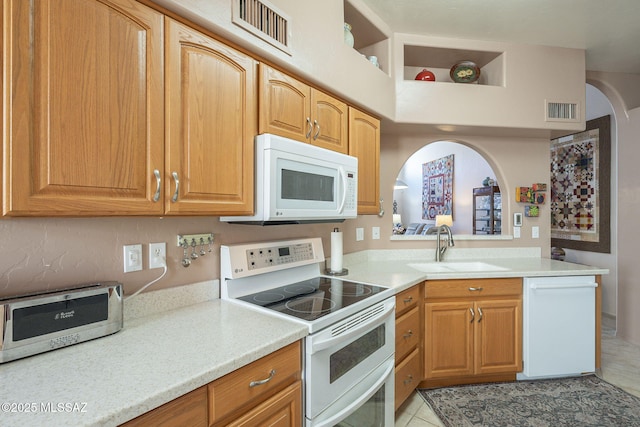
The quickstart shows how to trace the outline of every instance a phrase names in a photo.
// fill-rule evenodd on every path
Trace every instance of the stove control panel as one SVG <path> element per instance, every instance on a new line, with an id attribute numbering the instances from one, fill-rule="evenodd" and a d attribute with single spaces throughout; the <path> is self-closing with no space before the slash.
<path id="1" fill-rule="evenodd" d="M 248 249 L 246 251 L 248 269 L 252 270 L 270 267 L 278 265 L 285 265 L 314 259 L 313 245 L 310 243 L 301 243 L 301 244 L 270 246 Z"/>
<path id="2" fill-rule="evenodd" d="M 305 274 L 311 274 L 310 270 L 313 269 L 316 276 L 320 274 L 319 265 L 325 261 L 321 237 L 274 241 L 227 245 L 221 245 L 220 250 L 222 280 L 246 278 L 273 272 L 290 271 L 294 268 L 306 268 Z"/>

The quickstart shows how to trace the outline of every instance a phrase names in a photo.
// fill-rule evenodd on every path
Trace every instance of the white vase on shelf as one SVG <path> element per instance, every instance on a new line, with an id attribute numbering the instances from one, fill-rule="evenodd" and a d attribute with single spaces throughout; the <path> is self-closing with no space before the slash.
<path id="1" fill-rule="evenodd" d="M 344 41 L 346 45 L 353 48 L 354 44 L 354 38 L 352 32 L 351 34 L 351 29 L 352 29 L 351 25 L 345 22 L 344 25 Z"/>

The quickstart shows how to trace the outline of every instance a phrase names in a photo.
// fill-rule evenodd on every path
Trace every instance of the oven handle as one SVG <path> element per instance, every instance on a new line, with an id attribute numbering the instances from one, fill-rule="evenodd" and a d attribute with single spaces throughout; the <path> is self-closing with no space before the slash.
<path id="1" fill-rule="evenodd" d="M 383 374 L 362 397 L 352 403 L 330 418 L 314 425 L 314 427 L 319 427 L 334 426 L 346 418 L 366 402 L 377 392 L 384 382 L 386 382 L 390 374 L 393 372 L 395 364 L 395 358 L 391 357 L 386 363 L 388 365 Z"/>
<path id="2" fill-rule="evenodd" d="M 391 301 L 385 302 L 385 307 L 384 311 L 378 314 L 376 318 L 370 319 L 358 326 L 342 334 L 322 340 L 322 339 L 314 340 L 311 349 L 311 355 L 317 352 L 334 346 L 338 343 L 347 341 L 353 337 L 358 335 L 368 330 L 372 330 L 376 327 L 385 322 L 388 317 L 394 315 L 395 302 L 392 298 Z"/>

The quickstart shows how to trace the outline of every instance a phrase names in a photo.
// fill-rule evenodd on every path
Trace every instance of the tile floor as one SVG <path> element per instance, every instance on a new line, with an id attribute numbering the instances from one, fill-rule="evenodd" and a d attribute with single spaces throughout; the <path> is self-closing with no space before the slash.
<path id="1" fill-rule="evenodd" d="M 601 378 L 625 390 L 630 393 L 640 397 L 640 347 L 626 342 L 615 336 L 615 332 L 603 327 L 602 346 L 602 365 L 601 370 L 598 374 Z M 443 425 L 430 408 L 417 393 L 413 393 L 397 411 L 395 421 L 395 427 L 442 427 Z"/>

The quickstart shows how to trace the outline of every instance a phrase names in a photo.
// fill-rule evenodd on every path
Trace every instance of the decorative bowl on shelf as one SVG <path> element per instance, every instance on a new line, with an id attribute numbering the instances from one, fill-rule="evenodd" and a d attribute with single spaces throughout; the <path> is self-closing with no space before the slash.
<path id="1" fill-rule="evenodd" d="M 435 81 L 436 79 L 434 73 L 426 69 L 424 69 L 416 75 L 415 80 L 426 81 Z"/>
<path id="2" fill-rule="evenodd" d="M 471 83 L 475 82 L 479 79 L 480 75 L 480 69 L 474 62 L 470 61 L 462 61 L 455 64 L 450 70 L 450 76 L 453 81 L 457 83 Z"/>

